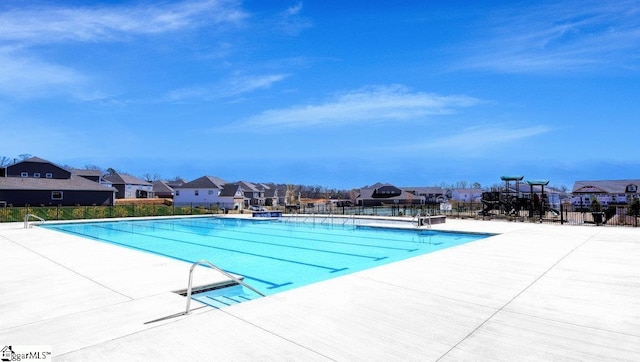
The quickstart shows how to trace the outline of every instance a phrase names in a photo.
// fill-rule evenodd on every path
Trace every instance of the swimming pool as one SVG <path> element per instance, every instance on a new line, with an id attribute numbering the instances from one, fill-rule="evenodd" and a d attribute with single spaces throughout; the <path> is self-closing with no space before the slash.
<path id="1" fill-rule="evenodd" d="M 191 263 L 204 259 L 231 273 L 244 276 L 244 281 L 267 295 L 420 255 L 488 237 L 490 234 L 480 234 L 380 228 L 354 225 L 327 225 L 315 223 L 287 222 L 283 219 L 275 220 L 255 220 L 208 217 L 204 218 L 180 218 L 145 220 L 130 220 L 107 222 L 90 222 L 42 225 L 48 228 L 96 240 L 165 256 Z"/>

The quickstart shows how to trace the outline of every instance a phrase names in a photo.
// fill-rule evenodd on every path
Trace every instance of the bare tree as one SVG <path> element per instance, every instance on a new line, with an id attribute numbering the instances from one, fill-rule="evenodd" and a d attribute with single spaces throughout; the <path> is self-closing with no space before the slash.
<path id="1" fill-rule="evenodd" d="M 24 161 L 25 160 L 33 156 L 30 154 L 21 154 L 17 156 L 21 157 L 19 158 Z"/>
<path id="2" fill-rule="evenodd" d="M 9 165 L 12 161 L 12 159 L 6 156 L 0 156 L 0 167 L 3 167 Z"/>
<path id="3" fill-rule="evenodd" d="M 84 169 L 87 170 L 101 171 L 102 173 L 103 169 L 102 168 L 96 165 L 90 164 L 88 164 L 84 166 Z"/>
<path id="4" fill-rule="evenodd" d="M 160 175 L 157 173 L 152 174 L 148 173 L 146 173 L 141 177 L 148 182 L 153 182 L 161 179 Z"/>

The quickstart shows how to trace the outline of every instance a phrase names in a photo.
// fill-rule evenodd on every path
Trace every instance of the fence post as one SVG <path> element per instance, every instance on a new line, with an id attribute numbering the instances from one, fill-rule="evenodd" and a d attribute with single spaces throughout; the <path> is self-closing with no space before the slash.
<path id="1" fill-rule="evenodd" d="M 560 205 L 560 222 L 562 226 L 564 223 L 564 212 L 563 207 L 564 209 L 562 202 Z"/>

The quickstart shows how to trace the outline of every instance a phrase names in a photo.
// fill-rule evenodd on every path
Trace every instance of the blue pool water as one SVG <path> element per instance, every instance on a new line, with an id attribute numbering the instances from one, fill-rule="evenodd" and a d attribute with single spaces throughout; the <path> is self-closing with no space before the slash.
<path id="1" fill-rule="evenodd" d="M 416 230 L 388 229 L 348 225 L 329 225 L 285 222 L 281 220 L 249 220 L 212 218 L 188 218 L 42 225 L 48 228 L 122 246 L 166 256 L 191 263 L 204 259 L 231 273 L 244 276 L 246 282 L 267 295 L 366 269 L 477 240 L 491 235 Z"/>

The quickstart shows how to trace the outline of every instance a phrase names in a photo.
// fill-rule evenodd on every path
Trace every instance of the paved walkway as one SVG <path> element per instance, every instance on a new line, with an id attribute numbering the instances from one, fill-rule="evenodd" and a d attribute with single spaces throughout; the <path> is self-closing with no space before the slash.
<path id="1" fill-rule="evenodd" d="M 434 225 L 434 229 L 500 233 L 493 237 L 218 310 L 200 306 L 193 314 L 150 323 L 150 321 L 184 311 L 185 299 L 172 291 L 186 288 L 189 264 L 37 228 L 24 229 L 22 223 L 0 224 L 0 345 L 51 345 L 55 360 L 68 361 L 167 360 L 180 361 L 241 360 L 350 361 L 567 360 L 640 360 L 640 228 L 544 225 L 513 222 L 449 220 L 444 224 Z M 221 277 L 201 271 L 197 283 L 204 284 Z"/>

